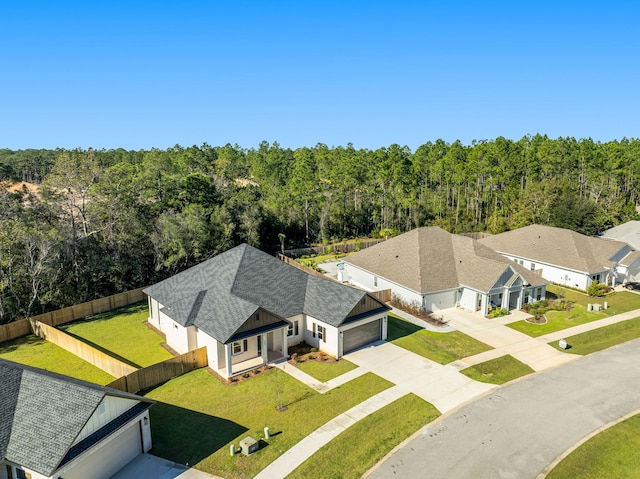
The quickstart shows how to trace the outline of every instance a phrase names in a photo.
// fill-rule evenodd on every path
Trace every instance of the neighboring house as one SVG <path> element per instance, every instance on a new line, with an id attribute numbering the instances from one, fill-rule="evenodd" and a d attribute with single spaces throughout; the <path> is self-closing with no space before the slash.
<path id="1" fill-rule="evenodd" d="M 634 220 L 635 221 L 630 221 L 607 230 L 599 234 L 598 236 L 604 239 L 619 241 L 629 244 L 634 250 L 640 250 L 640 221 Z"/>
<path id="2" fill-rule="evenodd" d="M 245 243 L 144 290 L 149 299 L 150 323 L 166 334 L 167 344 L 180 353 L 206 346 L 210 367 L 226 378 L 288 356 L 288 347 L 303 341 L 338 358 L 347 352 L 374 341 L 386 339 L 388 306 L 363 291 L 326 279 L 314 276 L 287 264 Z"/>
<path id="3" fill-rule="evenodd" d="M 154 402 L 146 398 L 0 359 L 0 383 L 2 387 L 0 398 L 0 479 L 101 479 L 110 477 L 137 456 L 151 448 L 151 436 L 148 409 Z"/>
<path id="4" fill-rule="evenodd" d="M 391 289 L 394 296 L 406 302 L 430 311 L 460 307 L 486 315 L 494 307 L 511 310 L 521 308 L 523 303 L 536 301 L 545 297 L 547 281 L 535 274 L 510 261 L 472 238 L 451 234 L 438 227 L 423 227 L 403 234 L 344 258 L 345 270 L 343 277 L 355 285 L 370 290 Z"/>
<path id="5" fill-rule="evenodd" d="M 628 269 L 634 267 L 633 248 L 626 243 L 587 236 L 567 229 L 538 225 L 532 225 L 482 239 L 481 243 L 497 251 L 528 269 L 538 272 L 543 277 L 551 282 L 584 290 L 594 281 L 614 286 L 625 281 Z M 631 260 L 631 264 L 625 264 Z"/>

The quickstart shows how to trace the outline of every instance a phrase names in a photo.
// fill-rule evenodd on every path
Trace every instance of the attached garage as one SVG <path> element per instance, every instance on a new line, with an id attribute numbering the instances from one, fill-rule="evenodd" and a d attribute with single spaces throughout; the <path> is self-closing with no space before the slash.
<path id="1" fill-rule="evenodd" d="M 343 354 L 346 354 L 351 351 L 372 342 L 380 340 L 382 337 L 382 319 L 378 319 L 353 328 L 343 331 Z"/>
<path id="2" fill-rule="evenodd" d="M 111 476 L 143 452 L 142 449 L 142 444 L 140 420 L 126 425 L 124 430 L 120 430 L 115 434 L 105 439 L 103 445 L 92 448 L 85 457 L 79 456 L 78 463 L 73 465 L 64 476 L 71 479 L 92 477 L 97 478 L 106 478 Z"/>

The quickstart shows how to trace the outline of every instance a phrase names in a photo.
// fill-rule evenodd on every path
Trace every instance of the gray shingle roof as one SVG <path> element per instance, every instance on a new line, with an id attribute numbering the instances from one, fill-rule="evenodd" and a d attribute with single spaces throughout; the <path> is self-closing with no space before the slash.
<path id="1" fill-rule="evenodd" d="M 636 220 L 633 220 L 620 225 L 616 226 L 601 233 L 600 237 L 624 242 L 627 243 L 635 249 L 640 251 L 640 221 Z"/>
<path id="2" fill-rule="evenodd" d="M 259 307 L 282 318 L 288 318 L 303 313 L 334 326 L 339 326 L 366 293 L 351 287 L 308 274 L 275 258 L 247 244 L 243 244 L 145 289 L 145 293 L 163 305 L 163 312 L 183 326 L 194 325 L 222 343 L 228 342 L 234 334 Z"/>
<path id="3" fill-rule="evenodd" d="M 516 256 L 585 273 L 598 272 L 616 265 L 612 258 L 624 248 L 630 248 L 626 243 L 586 236 L 568 229 L 539 225 L 531 225 L 519 229 L 506 232 L 479 240 L 483 244 L 499 252 Z"/>
<path id="4" fill-rule="evenodd" d="M 472 238 L 451 234 L 438 227 L 426 227 L 413 230 L 366 249 L 347 257 L 344 261 L 359 267 L 418 292 L 425 293 L 465 286 L 487 293 L 508 268 L 520 274 L 530 284 L 534 286 L 546 284 L 544 279 L 514 263 Z"/>
<path id="5" fill-rule="evenodd" d="M 0 396 L 0 460 L 4 459 L 31 469 L 46 476 L 50 476 L 58 468 L 74 441 L 102 400 L 107 395 L 132 399 L 152 404 L 150 400 L 134 395 L 12 362 L 0 358 L 0 383 L 4 387 Z"/>

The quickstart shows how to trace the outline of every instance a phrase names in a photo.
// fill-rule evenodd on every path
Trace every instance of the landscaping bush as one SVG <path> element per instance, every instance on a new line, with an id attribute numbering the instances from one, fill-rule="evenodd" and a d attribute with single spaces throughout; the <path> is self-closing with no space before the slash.
<path id="1" fill-rule="evenodd" d="M 591 285 L 587 287 L 587 294 L 592 297 L 603 297 L 607 293 L 608 293 L 610 288 L 605 284 L 598 283 L 597 281 L 593 281 Z"/>
<path id="2" fill-rule="evenodd" d="M 504 308 L 496 308 L 489 313 L 489 318 L 496 318 L 505 316 L 509 314 L 508 310 Z"/>

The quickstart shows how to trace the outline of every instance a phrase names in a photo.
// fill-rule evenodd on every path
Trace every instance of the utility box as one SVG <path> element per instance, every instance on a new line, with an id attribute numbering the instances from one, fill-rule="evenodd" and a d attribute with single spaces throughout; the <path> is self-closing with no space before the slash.
<path id="1" fill-rule="evenodd" d="M 240 441 L 240 447 L 242 448 L 242 452 L 246 455 L 249 455 L 258 450 L 259 444 L 255 439 L 249 436 Z"/>
<path id="2" fill-rule="evenodd" d="M 588 305 L 587 303 L 587 311 L 589 312 L 593 311 L 593 304 L 589 303 Z"/>
<path id="3" fill-rule="evenodd" d="M 561 349 L 567 349 L 568 345 L 565 339 L 561 339 L 558 344 Z"/>
<path id="4" fill-rule="evenodd" d="M 597 303 L 593 304 L 593 310 L 597 312 L 601 311 L 602 309 L 602 305 Z"/>

